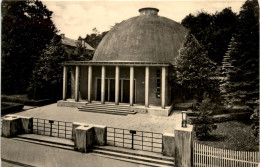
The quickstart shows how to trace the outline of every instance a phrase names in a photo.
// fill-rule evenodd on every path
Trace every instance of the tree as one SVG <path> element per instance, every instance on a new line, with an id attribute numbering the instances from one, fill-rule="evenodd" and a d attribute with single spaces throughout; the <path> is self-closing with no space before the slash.
<path id="1" fill-rule="evenodd" d="M 40 52 L 49 44 L 51 40 L 54 36 L 56 34 L 57 30 L 51 19 L 52 12 L 47 9 L 40 1 L 36 0 L 17 1 L 13 1 L 3 0 L 2 5 L 2 69 L 2 93 L 25 93 L 27 87 L 32 74 L 32 71 L 35 67 L 35 65 L 39 59 Z"/>
<path id="2" fill-rule="evenodd" d="M 89 35 L 87 34 L 85 39 L 85 43 L 86 42 L 92 46 L 93 48 L 97 48 L 99 43 L 100 43 L 103 38 L 108 32 L 108 31 L 103 32 L 101 33 L 95 28 L 92 29 L 93 33 Z"/>
<path id="3" fill-rule="evenodd" d="M 60 63 L 65 62 L 68 56 L 66 51 L 64 47 L 61 43 L 61 39 L 58 35 L 53 38 L 51 42 L 43 51 L 40 56 L 40 58 L 38 62 L 33 71 L 32 79 L 30 80 L 29 89 L 28 87 L 29 97 L 30 97 L 34 99 L 53 98 L 57 98 L 58 99 L 61 94 L 62 83 L 63 73 L 63 69 Z"/>
<path id="4" fill-rule="evenodd" d="M 221 11 L 222 12 L 217 12 L 214 14 L 209 14 L 203 11 L 199 13 L 195 16 L 191 14 L 190 14 L 183 19 L 181 23 L 185 27 L 190 30 L 191 34 L 193 34 L 201 45 L 203 46 L 208 53 L 208 57 L 219 65 L 221 65 L 222 61 L 224 55 L 232 35 L 236 30 L 237 18 L 236 14 L 232 12 L 231 8 L 226 8 Z"/>
<path id="5" fill-rule="evenodd" d="M 92 60 L 92 59 L 94 52 L 86 49 L 83 45 L 82 43 L 85 42 L 85 39 L 84 39 L 79 36 L 78 41 L 76 44 L 76 48 L 71 50 L 67 50 L 68 52 L 69 57 L 68 57 L 67 61 L 85 61 Z"/>
<path id="6" fill-rule="evenodd" d="M 217 127 L 214 123 L 213 117 L 212 113 L 216 105 L 210 102 L 210 99 L 206 99 L 199 105 L 197 105 L 197 112 L 198 114 L 196 118 L 192 120 L 192 124 L 194 124 L 194 130 L 196 133 L 196 137 L 200 140 L 206 140 L 209 136 L 211 131 L 216 129 Z"/>
<path id="7" fill-rule="evenodd" d="M 242 7 L 240 12 L 238 16 L 239 18 L 238 30 L 237 31 L 230 43 L 228 50 L 226 54 L 230 57 L 229 63 L 231 64 L 231 68 L 226 69 L 226 74 L 227 78 L 223 84 L 223 91 L 224 99 L 226 104 L 230 104 L 231 106 L 238 105 L 247 107 L 253 110 L 254 106 L 259 97 L 259 28 L 259 24 L 258 20 L 259 16 L 259 8 L 257 0 L 247 0 Z"/>
<path id="8" fill-rule="evenodd" d="M 189 91 L 187 90 L 191 89 L 195 91 L 194 92 L 197 96 L 199 102 L 202 102 L 203 98 L 203 94 L 207 92 L 210 96 L 211 95 L 217 87 L 218 83 L 217 76 L 217 69 L 216 64 L 211 61 L 207 56 L 207 52 L 204 51 L 204 50 L 196 40 L 193 35 L 189 34 L 188 34 L 184 43 L 177 58 L 176 65 L 177 63 L 177 83 L 181 85 L 183 90 Z"/>

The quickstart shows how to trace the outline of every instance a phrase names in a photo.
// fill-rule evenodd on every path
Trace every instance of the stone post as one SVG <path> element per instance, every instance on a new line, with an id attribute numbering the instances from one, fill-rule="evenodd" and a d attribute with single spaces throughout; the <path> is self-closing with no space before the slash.
<path id="1" fill-rule="evenodd" d="M 85 125 L 84 126 L 80 126 L 75 129 L 76 136 L 75 141 L 75 150 L 79 150 L 77 151 L 84 153 L 90 152 L 91 149 L 93 145 L 93 142 L 94 130 L 93 126 Z"/>
<path id="2" fill-rule="evenodd" d="M 174 130 L 175 142 L 176 147 L 175 150 L 175 166 L 178 167 L 192 167 L 192 163 L 193 145 L 192 134 L 193 126 L 188 124 L 186 128 L 178 127 Z"/>
<path id="3" fill-rule="evenodd" d="M 85 123 L 73 122 L 72 129 L 72 140 L 75 141 L 75 150 L 78 150 L 82 152 L 88 152 L 88 151 L 94 144 L 97 145 L 106 145 L 107 143 L 107 127 L 102 125 L 87 124 Z M 85 135 L 85 134 L 90 136 L 87 139 Z M 85 146 L 84 144 L 83 146 L 82 142 L 86 142 Z M 92 130 L 90 130 L 90 127 L 92 127 Z M 91 146 L 89 144 L 90 142 Z M 84 132 L 87 131 L 89 132 Z M 78 131 L 80 132 L 77 132 Z"/>
<path id="4" fill-rule="evenodd" d="M 21 120 L 21 133 L 27 133 L 25 134 L 33 133 L 33 118 L 31 117 L 19 116 Z"/>
<path id="5" fill-rule="evenodd" d="M 32 133 L 33 131 L 33 119 L 32 117 L 28 117 L 22 116 L 13 115 L 9 114 L 11 115 L 6 115 L 2 120 L 2 136 L 5 137 L 13 137 L 19 134 L 26 133 Z"/>
<path id="6" fill-rule="evenodd" d="M 94 128 L 94 144 L 99 145 L 101 145 L 102 146 L 107 144 L 107 127 L 102 125 L 92 125 Z"/>
<path id="7" fill-rule="evenodd" d="M 17 116 L 13 115 L 14 116 L 8 116 L 3 118 L 2 121 L 2 136 L 5 137 L 13 137 L 19 134 L 20 133 L 21 125 L 20 127 L 21 123 L 21 119 Z"/>
<path id="8" fill-rule="evenodd" d="M 175 152 L 176 146 L 175 141 L 175 137 L 173 133 L 164 133 L 163 136 L 162 140 L 163 144 L 162 146 L 163 154 L 163 155 L 173 157 L 175 156 Z"/>

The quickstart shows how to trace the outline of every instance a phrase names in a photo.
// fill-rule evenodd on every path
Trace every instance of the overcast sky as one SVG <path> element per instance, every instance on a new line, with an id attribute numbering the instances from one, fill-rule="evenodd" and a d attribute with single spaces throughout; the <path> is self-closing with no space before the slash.
<path id="1" fill-rule="evenodd" d="M 211 13 L 219 12 L 227 7 L 231 7 L 232 11 L 238 13 L 240 9 L 245 0 L 224 0 L 220 1 L 212 0 L 203 1 L 193 0 L 185 0 L 179 1 L 175 0 L 167 1 L 114 1 L 109 0 L 103 1 L 49 1 L 43 0 L 45 4 L 49 10 L 53 11 L 53 20 L 56 26 L 60 31 L 60 33 L 65 33 L 65 36 L 76 40 L 79 36 L 84 37 L 88 34 L 92 34 L 92 29 L 95 27 L 101 32 L 109 30 L 111 26 L 122 21 L 130 18 L 139 15 L 138 9 L 145 7 L 154 7 L 160 10 L 158 14 L 162 16 L 166 17 L 178 22 L 181 22 L 182 19 L 190 13 L 195 14 L 201 11 L 205 11 Z"/>

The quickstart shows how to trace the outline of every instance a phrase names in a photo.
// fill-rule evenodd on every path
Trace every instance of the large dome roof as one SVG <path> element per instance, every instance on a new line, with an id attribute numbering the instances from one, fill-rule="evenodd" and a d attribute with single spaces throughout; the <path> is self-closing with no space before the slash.
<path id="1" fill-rule="evenodd" d="M 98 46 L 93 57 L 93 61 L 135 61 L 139 62 L 142 61 L 146 62 L 167 63 L 174 63 L 175 57 L 179 54 L 179 50 L 181 46 L 185 39 L 186 34 L 188 33 L 187 29 L 178 23 L 170 19 L 163 17 L 158 16 L 158 9 L 154 8 L 143 8 L 139 10 L 141 16 L 134 17 L 120 23 L 116 25 L 107 33 Z"/>

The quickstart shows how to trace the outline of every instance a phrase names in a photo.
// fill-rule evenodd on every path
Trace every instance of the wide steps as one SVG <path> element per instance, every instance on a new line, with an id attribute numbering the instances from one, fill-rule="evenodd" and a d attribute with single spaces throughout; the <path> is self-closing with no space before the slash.
<path id="1" fill-rule="evenodd" d="M 37 139 L 32 137 L 32 138 L 28 136 L 17 135 L 19 136 L 12 138 L 14 140 L 25 142 L 41 145 L 52 147 L 68 150 L 74 150 L 74 146 L 73 144 L 69 144 L 57 141 L 56 142 L 49 140 L 45 140 L 44 138 L 42 139 Z M 51 137 L 49 138 L 54 138 L 52 137 Z"/>
<path id="2" fill-rule="evenodd" d="M 127 149 L 119 149 L 115 147 L 113 150 L 112 147 L 106 146 L 102 146 L 104 147 L 94 147 L 92 151 L 94 153 L 111 158 L 120 160 L 125 161 L 131 162 L 143 165 L 154 166 L 174 166 L 174 161 L 173 157 L 168 157 L 160 155 L 162 154 L 156 153 L 147 153 L 143 151 L 131 150 Z"/>
<path id="3" fill-rule="evenodd" d="M 135 112 L 131 111 L 129 110 L 131 110 L 130 106 L 124 105 L 117 105 L 110 103 L 105 104 L 95 103 L 90 103 L 85 106 L 79 107 L 78 110 L 81 111 L 90 112 L 106 114 L 121 115 L 125 115 L 125 116 L 129 114 L 135 114 Z"/>

